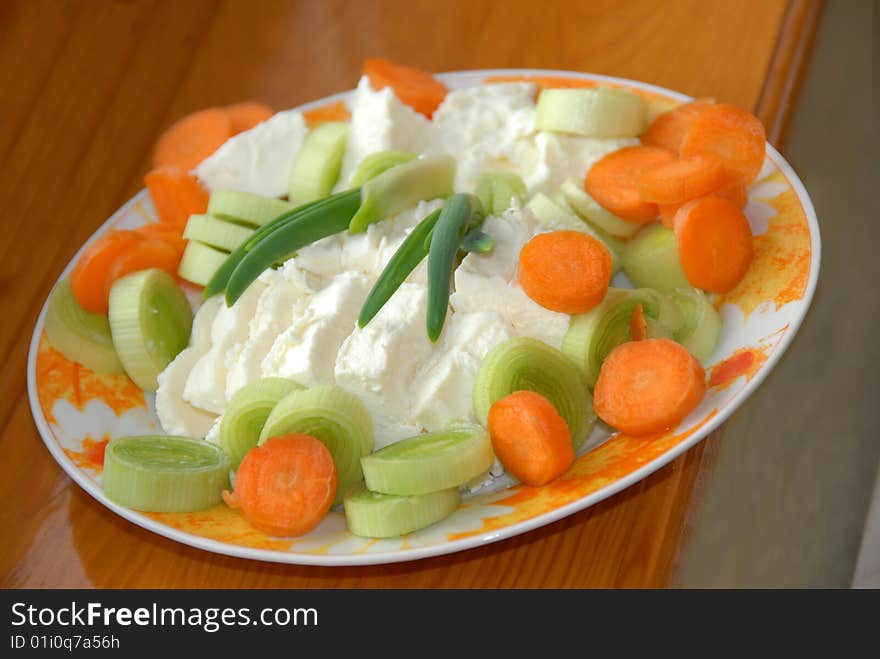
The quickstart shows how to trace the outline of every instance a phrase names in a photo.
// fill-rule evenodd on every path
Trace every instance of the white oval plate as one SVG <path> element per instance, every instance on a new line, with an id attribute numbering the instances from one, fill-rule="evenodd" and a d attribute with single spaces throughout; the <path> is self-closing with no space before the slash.
<path id="1" fill-rule="evenodd" d="M 711 388 L 699 407 L 674 430 L 663 435 L 636 439 L 597 430 L 569 472 L 546 487 L 531 488 L 500 479 L 489 489 L 466 499 L 457 512 L 439 524 L 398 539 L 368 540 L 349 534 L 342 513 L 332 511 L 312 533 L 297 539 L 271 538 L 251 528 L 238 513 L 222 505 L 199 513 L 149 514 L 127 509 L 106 499 L 100 485 L 104 444 L 115 435 L 161 433 L 153 408 L 152 396 L 145 395 L 124 376 L 99 376 L 65 359 L 48 344 L 43 331 L 45 304 L 32 334 L 27 373 L 29 397 L 35 422 L 49 451 L 65 471 L 97 501 L 133 523 L 185 544 L 221 554 L 276 562 L 317 565 L 353 565 L 397 562 L 456 552 L 520 534 L 552 522 L 597 503 L 646 477 L 696 444 L 728 418 L 767 376 L 792 340 L 807 311 L 817 283 L 820 257 L 819 229 L 813 206 L 796 173 L 769 144 L 763 170 L 750 189 L 746 212 L 755 235 L 755 259 L 743 283 L 717 302 L 724 321 L 720 343 L 708 367 Z M 670 107 L 690 97 L 647 84 L 597 75 L 545 70 L 492 70 L 448 73 L 439 76 L 451 89 L 477 85 L 494 76 L 555 76 L 582 81 L 584 85 L 620 86 L 644 95 L 656 112 Z M 88 242 L 114 228 L 132 228 L 156 220 L 147 191 L 141 191 L 103 224 Z M 300 107 L 306 110 L 349 98 L 351 90 Z M 69 276 L 76 256 L 60 277 Z"/>

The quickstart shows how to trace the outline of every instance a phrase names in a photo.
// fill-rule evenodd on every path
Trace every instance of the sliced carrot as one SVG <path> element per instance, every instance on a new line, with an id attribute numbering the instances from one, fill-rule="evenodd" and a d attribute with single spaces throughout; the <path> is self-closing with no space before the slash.
<path id="1" fill-rule="evenodd" d="M 271 438 L 263 444 L 250 450 L 242 461 L 235 475 L 234 492 L 223 491 L 223 499 L 230 507 L 239 509 L 252 526 L 270 535 L 279 536 L 296 536 L 305 534 L 317 526 L 327 513 L 334 499 L 337 487 L 337 470 L 331 454 L 321 441 L 310 435 L 290 434 Z"/>
<path id="2" fill-rule="evenodd" d="M 684 274 L 693 286 L 710 292 L 725 293 L 734 288 L 746 273 L 753 257 L 753 242 L 749 223 L 743 212 L 727 199 L 711 196 L 697 199 L 681 207 L 675 215 L 674 226 L 680 261 Z"/>
<path id="3" fill-rule="evenodd" d="M 185 224 L 191 214 L 206 213 L 209 197 L 208 193 L 202 188 L 197 179 L 181 167 L 173 165 L 165 165 L 152 170 L 145 175 L 144 182 L 149 192 L 160 221 L 174 225 L 180 225 Z"/>
<path id="4" fill-rule="evenodd" d="M 182 255 L 174 246 L 164 240 L 154 237 L 149 237 L 117 257 L 108 273 L 108 280 L 111 286 L 118 279 L 130 273 L 151 268 L 158 268 L 175 277 Z"/>
<path id="5" fill-rule="evenodd" d="M 713 196 L 727 199 L 736 205 L 740 209 L 744 208 L 748 200 L 748 192 L 746 183 L 741 178 L 734 177 L 725 183 L 718 189 L 705 196 Z M 684 205 L 687 201 L 682 203 L 668 204 L 658 204 L 661 219 L 663 224 L 672 230 L 674 224 L 674 217 L 679 208 Z"/>
<path id="6" fill-rule="evenodd" d="M 233 133 L 229 115 L 224 108 L 210 108 L 189 114 L 176 122 L 164 132 L 157 142 L 153 156 L 154 168 L 166 165 L 177 165 L 188 172 L 219 148 Z"/>
<path id="7" fill-rule="evenodd" d="M 242 102 L 226 106 L 224 109 L 229 117 L 230 123 L 231 134 L 234 135 L 252 128 L 258 124 L 264 122 L 275 114 L 273 109 L 266 105 L 255 102 Z"/>
<path id="8" fill-rule="evenodd" d="M 665 204 L 680 203 L 708 194 L 722 186 L 727 179 L 721 159 L 716 155 L 708 153 L 678 159 L 646 168 L 642 173 L 638 181 L 640 196 L 646 201 Z"/>
<path id="9" fill-rule="evenodd" d="M 710 99 L 697 99 L 658 116 L 641 136 L 641 142 L 646 145 L 654 146 L 678 153 L 683 139 L 696 117 L 707 107 L 711 106 L 715 102 Z"/>
<path id="10" fill-rule="evenodd" d="M 343 101 L 336 101 L 302 112 L 308 129 L 312 129 L 324 123 L 330 122 L 345 121 L 349 120 L 351 116 L 349 109 Z"/>
<path id="11" fill-rule="evenodd" d="M 600 205 L 621 218 L 638 223 L 647 223 L 657 218 L 659 210 L 656 204 L 642 199 L 639 191 L 638 182 L 642 172 L 651 167 L 676 160 L 675 154 L 660 148 L 649 146 L 634 146 L 620 149 L 607 155 L 594 164 L 588 172 L 584 184 L 585 189 Z"/>
<path id="12" fill-rule="evenodd" d="M 665 431 L 676 426 L 700 403 L 706 390 L 705 372 L 699 362 L 681 345 L 668 339 L 661 338 L 627 342 L 614 349 L 603 362 L 593 394 L 596 414 L 604 421 L 621 432 L 635 436 Z"/>
<path id="13" fill-rule="evenodd" d="M 418 69 L 404 66 L 383 58 L 369 58 L 364 63 L 364 73 L 368 76 L 370 83 L 374 89 L 379 90 L 390 86 L 399 100 L 430 119 L 434 112 L 444 99 L 448 91 L 446 87 L 429 73 Z"/>
<path id="14" fill-rule="evenodd" d="M 174 248 L 181 256 L 186 247 L 187 240 L 183 238 L 184 224 L 179 225 L 160 222 L 156 222 L 139 227 L 133 230 L 149 238 L 156 238 L 165 242 Z"/>
<path id="15" fill-rule="evenodd" d="M 681 156 L 686 157 L 704 153 L 714 153 L 721 158 L 727 171 L 747 182 L 751 181 L 760 173 L 765 157 L 765 133 L 763 125 L 759 119 L 747 111 L 729 104 L 719 104 L 707 107 L 699 113 L 684 136 L 679 151 Z"/>
<path id="16" fill-rule="evenodd" d="M 647 339 L 647 324 L 641 304 L 637 304 L 633 311 L 630 321 L 630 336 L 632 341 L 638 341 Z"/>
<path id="17" fill-rule="evenodd" d="M 612 258 L 608 250 L 601 242 L 586 234 L 576 231 L 554 231 L 534 236 L 520 251 L 518 278 L 523 289 L 530 298 L 545 308 L 569 314 L 584 313 L 601 302 L 607 291 L 611 279 Z"/>
<path id="18" fill-rule="evenodd" d="M 94 313 L 107 313 L 108 309 L 109 293 L 112 281 L 109 275 L 117 260 L 146 240 L 142 234 L 127 230 L 118 230 L 106 233 L 86 248 L 75 264 L 71 276 L 71 288 L 78 303 L 84 310 Z"/>
<path id="19" fill-rule="evenodd" d="M 526 485 L 541 486 L 553 480 L 568 470 L 574 460 L 574 452 L 569 428 L 554 406 L 547 398 L 533 391 L 517 391 L 498 400 L 491 406 L 488 416 L 488 427 L 495 454 L 507 470 Z"/>
<path id="20" fill-rule="evenodd" d="M 748 187 L 746 182 L 742 179 L 737 177 L 733 177 L 720 188 L 712 193 L 712 196 L 724 198 L 730 201 L 739 208 L 743 209 L 748 202 Z"/>

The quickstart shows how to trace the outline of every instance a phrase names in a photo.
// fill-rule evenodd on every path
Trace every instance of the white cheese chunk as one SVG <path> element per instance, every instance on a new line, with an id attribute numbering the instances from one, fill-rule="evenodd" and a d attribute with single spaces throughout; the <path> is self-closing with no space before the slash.
<path id="1" fill-rule="evenodd" d="M 193 406 L 183 399 L 184 387 L 190 372 L 195 364 L 208 350 L 210 346 L 212 324 L 221 305 L 221 298 L 217 296 L 204 302 L 195 315 L 189 345 L 158 375 L 158 387 L 155 399 L 156 412 L 164 432 L 168 434 L 196 437 L 204 437 L 214 422 L 216 415 Z"/>
<path id="2" fill-rule="evenodd" d="M 227 370 L 227 353 L 231 350 L 235 353 L 240 352 L 240 345 L 247 339 L 250 322 L 253 317 L 259 297 L 266 285 L 260 281 L 254 281 L 231 308 L 222 303 L 211 327 L 211 347 L 194 365 L 187 379 L 183 393 L 183 398 L 195 407 L 218 414 L 223 412 L 227 402 L 226 392 Z"/>
<path id="3" fill-rule="evenodd" d="M 487 254 L 469 253 L 459 266 L 459 270 L 487 276 L 498 276 L 507 281 L 512 281 L 515 276 L 520 252 L 525 243 L 541 229 L 532 215 L 519 209 L 509 209 L 500 217 L 490 216 L 485 221 L 482 230 L 491 236 L 494 242 L 493 250 Z"/>
<path id="4" fill-rule="evenodd" d="M 383 428 L 395 420 L 399 422 L 410 418 L 410 402 L 414 376 L 424 362 L 432 354 L 433 347 L 426 333 L 425 319 L 427 300 L 426 286 L 405 282 L 364 329 L 357 328 L 345 339 L 336 358 L 335 369 L 336 383 L 361 397 L 370 411 L 374 421 L 377 446 L 387 444 L 389 439 Z"/>
<path id="5" fill-rule="evenodd" d="M 254 315 L 249 325 L 248 337 L 236 355 L 228 353 L 228 357 L 232 362 L 228 368 L 226 390 L 226 397 L 229 401 L 237 391 L 247 384 L 261 377 L 261 363 L 269 352 L 277 336 L 293 322 L 294 305 L 297 301 L 311 294 L 311 290 L 303 286 L 301 277 L 291 277 L 297 266 L 295 262 L 290 261 L 283 270 L 269 270 L 260 278 L 267 286 L 259 296 Z"/>
<path id="6" fill-rule="evenodd" d="M 310 297 L 301 299 L 294 307 L 292 323 L 275 340 L 261 366 L 262 375 L 286 377 L 305 386 L 334 383 L 334 365 L 340 346 L 355 326 L 358 314 L 370 287 L 370 280 L 360 273 L 346 272 L 336 276 L 322 289 Z"/>
<path id="7" fill-rule="evenodd" d="M 426 150 L 431 123 L 425 117 L 399 101 L 390 87 L 377 91 L 372 88 L 367 77 L 363 76 L 360 80 L 351 105 L 350 129 L 337 189 L 341 190 L 346 188 L 353 173 L 362 159 L 374 152 L 391 149 L 407 151 L 419 154 Z"/>
<path id="8" fill-rule="evenodd" d="M 458 268 L 455 274 L 455 291 L 450 298 L 450 302 L 456 313 L 480 311 L 494 311 L 512 325 L 518 336 L 531 336 L 539 339 L 558 349 L 561 348 L 563 338 L 568 328 L 570 319 L 568 315 L 548 310 L 531 300 L 516 282 L 509 282 L 498 276 L 486 276 Z"/>
<path id="9" fill-rule="evenodd" d="M 496 169 L 520 172 L 531 171 L 536 162 L 536 149 L 530 137 L 535 132 L 535 85 L 528 83 L 500 83 L 455 90 L 449 93 L 433 115 L 431 153 L 447 153 L 458 159 L 455 184 L 456 191 L 475 191 L 478 176 L 485 170 Z"/>
<path id="10" fill-rule="evenodd" d="M 451 420 L 472 418 L 473 387 L 479 366 L 485 356 L 493 347 L 515 335 L 515 331 L 497 312 L 457 313 L 452 315 L 442 343 L 415 378 L 415 393 L 413 397 L 413 417 L 419 425 L 430 431 L 439 430 L 446 426 Z"/>
<path id="11" fill-rule="evenodd" d="M 535 135 L 536 159 L 531 168 L 518 168 L 530 193 L 541 192 L 551 194 L 557 191 L 567 177 L 571 177 L 579 181 L 583 181 L 589 169 L 599 160 L 606 155 L 621 148 L 639 144 L 639 140 L 634 138 L 618 138 L 608 139 L 590 138 L 542 131 Z"/>
<path id="12" fill-rule="evenodd" d="M 293 159 L 300 148 L 308 130 L 301 112 L 290 110 L 279 113 L 250 129 L 230 138 L 213 154 L 200 163 L 194 171 L 209 190 L 220 189 L 233 189 L 271 197 L 279 197 L 287 194 L 290 174 Z"/>

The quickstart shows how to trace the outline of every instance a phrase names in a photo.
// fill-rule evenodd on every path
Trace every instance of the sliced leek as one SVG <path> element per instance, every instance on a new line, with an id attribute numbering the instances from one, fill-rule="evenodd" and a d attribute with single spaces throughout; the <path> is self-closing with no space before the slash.
<path id="1" fill-rule="evenodd" d="M 680 288 L 690 288 L 690 284 L 684 274 L 679 261 L 676 239 L 673 231 L 656 222 L 644 228 L 633 238 L 627 242 L 622 252 L 623 270 L 636 287 L 648 287 L 661 291 L 668 291 Z"/>
<path id="2" fill-rule="evenodd" d="M 446 197 L 452 195 L 456 164 L 456 159 L 447 155 L 435 155 L 421 158 L 393 167 L 364 183 L 362 190 L 362 203 L 351 221 L 349 228 L 350 233 L 365 232 L 369 224 L 381 221 L 414 205 L 420 201 Z"/>
<path id="3" fill-rule="evenodd" d="M 536 129 L 600 138 L 635 137 L 642 133 L 645 126 L 647 106 L 643 98 L 629 91 L 606 88 L 587 89 L 572 88 L 568 89 L 544 89 L 538 99 L 535 122 Z"/>
<path id="4" fill-rule="evenodd" d="M 634 222 L 630 222 L 616 216 L 596 202 L 574 178 L 568 178 L 564 182 L 560 190 L 568 204 L 581 218 L 598 228 L 617 238 L 626 239 L 638 232 L 642 225 Z"/>
<path id="5" fill-rule="evenodd" d="M 291 433 L 300 433 L 314 436 L 325 444 L 334 458 L 338 472 L 337 503 L 341 502 L 345 492 L 359 484 L 363 477 L 360 459 L 373 450 L 373 427 L 371 417 L 361 401 L 354 395 L 335 385 L 324 385 L 292 392 L 280 400 L 269 415 L 260 434 L 259 445 L 270 438 Z"/>
<path id="6" fill-rule="evenodd" d="M 423 434 L 399 441 L 361 459 L 366 486 L 371 491 L 400 495 L 418 495 L 459 486 L 486 472 L 493 465 L 494 455 L 489 435 L 483 427 L 473 424 L 457 423 L 442 431 Z"/>
<path id="7" fill-rule="evenodd" d="M 640 304 L 647 322 L 649 334 L 652 338 L 664 337 L 671 338 L 683 325 L 683 317 L 677 307 L 664 295 L 650 289 L 625 289 L 609 288 L 605 298 L 599 305 L 586 313 L 573 316 L 568 330 L 563 340 L 562 352 L 580 368 L 590 389 L 594 386 L 602 363 L 612 349 L 630 339 L 630 322 L 635 307 Z"/>
<path id="8" fill-rule="evenodd" d="M 229 255 L 226 251 L 219 250 L 195 240 L 189 240 L 178 268 L 178 275 L 183 279 L 200 286 L 206 286 L 210 280 L 226 260 Z"/>
<path id="9" fill-rule="evenodd" d="M 66 279 L 58 283 L 50 296 L 45 315 L 45 328 L 48 339 L 52 346 L 68 359 L 78 363 L 97 373 L 123 373 L 124 369 L 114 347 L 107 315 L 90 313 L 81 308 L 72 291 L 70 281 Z"/>
<path id="10" fill-rule="evenodd" d="M 525 337 L 519 337 L 500 343 L 487 354 L 479 367 L 475 382 L 473 396 L 474 411 L 478 420 L 485 425 L 491 405 L 502 397 L 519 390 L 530 390 L 541 394 L 551 401 L 568 424 L 575 449 L 579 448 L 589 435 L 596 418 L 593 409 L 592 398 L 576 365 L 558 350 L 536 339 Z"/>
<path id="11" fill-rule="evenodd" d="M 350 532 L 361 537 L 378 538 L 396 537 L 413 532 L 431 525 L 447 517 L 455 511 L 461 501 L 458 487 L 422 495 L 406 496 L 382 494 L 363 489 L 349 493 L 344 500 L 344 508 L 347 525 Z"/>
<path id="12" fill-rule="evenodd" d="M 349 127 L 346 122 L 327 122 L 313 129 L 306 137 L 302 146 L 295 156 L 290 174 L 288 198 L 292 203 L 303 204 L 329 195 L 338 180 L 348 135 Z"/>
<path id="13" fill-rule="evenodd" d="M 141 388 L 153 393 L 158 387 L 157 376 L 188 344 L 193 318 L 192 310 L 187 299 L 172 277 L 162 270 L 150 269 L 133 273 L 117 280 L 111 288 L 109 299 L 109 320 L 114 347 L 129 377 Z"/>
<path id="14" fill-rule="evenodd" d="M 351 178 L 350 183 L 350 187 L 358 187 L 382 173 L 392 168 L 410 161 L 416 158 L 416 154 L 408 152 L 395 150 L 386 150 L 373 153 L 366 156 L 359 164 Z"/>
<path id="15" fill-rule="evenodd" d="M 249 238 L 255 232 L 251 228 L 210 215 L 194 214 L 189 217 L 183 234 L 184 238 L 191 241 L 197 241 L 219 250 L 231 251 Z"/>
<path id="16" fill-rule="evenodd" d="M 229 457 L 233 469 L 236 469 L 248 451 L 257 445 L 262 430 L 272 410 L 281 399 L 294 391 L 302 389 L 302 385 L 288 379 L 275 377 L 267 377 L 247 384 L 234 394 L 224 413 L 219 430 L 219 443 Z"/>
<path id="17" fill-rule="evenodd" d="M 682 327 L 676 332 L 673 338 L 680 343 L 700 362 L 706 363 L 714 352 L 719 339 L 722 326 L 722 319 L 707 295 L 701 291 L 691 288 L 683 288 L 670 291 L 668 295 L 675 302 L 682 313 L 684 320 Z"/>
<path id="18" fill-rule="evenodd" d="M 280 215 L 294 209 L 297 205 L 277 199 L 235 190 L 219 189 L 211 193 L 207 210 L 207 214 L 255 226 L 260 226 Z"/>
<path id="19" fill-rule="evenodd" d="M 139 510 L 155 512 L 183 512 L 200 510 L 219 504 L 222 491 L 229 487 L 229 461 L 219 447 L 199 439 L 170 436 L 136 436 L 116 438 L 110 441 L 105 450 L 102 478 L 103 489 L 108 498 L 118 504 Z"/>
<path id="20" fill-rule="evenodd" d="M 492 215 L 499 216 L 514 203 L 520 204 L 526 195 L 526 187 L 522 178 L 514 172 L 490 171 L 481 174 L 477 183 L 476 194 L 479 198 L 486 213 Z"/>

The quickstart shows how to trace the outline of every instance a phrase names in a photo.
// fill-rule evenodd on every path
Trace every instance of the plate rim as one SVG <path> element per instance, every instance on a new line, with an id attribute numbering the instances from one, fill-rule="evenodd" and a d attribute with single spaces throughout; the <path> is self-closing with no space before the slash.
<path id="1" fill-rule="evenodd" d="M 179 543 L 216 554 L 274 563 L 316 566 L 358 566 L 406 562 L 464 551 L 523 534 L 552 523 L 592 506 L 638 482 L 665 466 L 704 439 L 725 422 L 764 381 L 788 349 L 811 308 L 821 267 L 821 238 L 818 218 L 810 196 L 793 168 L 774 146 L 766 142 L 767 154 L 793 188 L 804 211 L 810 231 L 810 269 L 804 296 L 799 300 L 804 306 L 789 322 L 789 328 L 756 373 L 730 400 L 726 405 L 676 446 L 620 479 L 585 496 L 536 516 L 495 530 L 433 545 L 373 553 L 317 554 L 283 551 L 242 546 L 191 534 L 110 501 L 95 481 L 89 478 L 66 454 L 49 426 L 41 407 L 36 387 L 36 361 L 49 297 L 44 301 L 34 326 L 29 348 L 27 366 L 28 398 L 33 419 L 43 442 L 56 462 L 71 479 L 99 503 L 135 525 Z M 609 75 L 553 69 L 510 68 L 506 69 L 476 69 L 444 72 L 436 74 L 440 79 L 466 87 L 469 79 L 484 79 L 491 76 L 507 75 L 572 77 L 627 86 L 683 101 L 692 100 L 691 96 L 652 84 Z M 141 201 L 148 192 L 142 188 L 98 227 L 71 258 L 54 282 L 53 287 L 70 272 L 81 253 L 100 236 L 131 206 Z M 302 111 L 347 97 L 355 90 L 349 89 L 289 109 Z"/>

